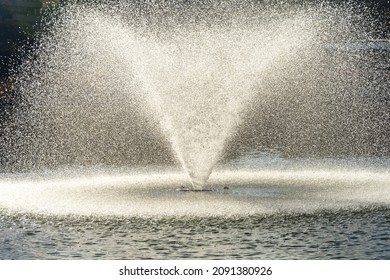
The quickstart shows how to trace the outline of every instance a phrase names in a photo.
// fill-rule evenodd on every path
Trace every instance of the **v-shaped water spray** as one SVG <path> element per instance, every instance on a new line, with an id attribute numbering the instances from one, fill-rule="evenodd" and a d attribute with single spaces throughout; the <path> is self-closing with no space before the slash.
<path id="1" fill-rule="evenodd" d="M 311 34 L 300 17 L 293 20 L 283 21 L 268 29 L 256 29 L 246 30 L 239 28 L 232 29 L 216 28 L 200 29 L 174 34 L 168 39 L 162 40 L 154 37 L 138 38 L 135 45 L 139 52 L 135 60 L 135 75 L 141 82 L 149 101 L 183 168 L 188 174 L 194 189 L 202 189 L 223 152 L 226 142 L 242 119 L 246 107 L 256 93 L 256 87 L 264 75 L 281 63 L 288 64 L 294 61 L 295 54 L 310 42 Z"/>

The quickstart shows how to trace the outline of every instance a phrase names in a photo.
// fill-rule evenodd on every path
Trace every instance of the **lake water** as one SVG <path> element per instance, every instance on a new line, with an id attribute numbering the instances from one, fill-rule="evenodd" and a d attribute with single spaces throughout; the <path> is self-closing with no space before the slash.
<path id="1" fill-rule="evenodd" d="M 62 217 L 51 217 L 22 214 L 13 215 L 1 213 L 0 228 L 2 239 L 0 245 L 0 259 L 208 259 L 390 259 L 390 208 L 378 207 L 357 209 L 340 209 L 336 211 L 320 211 L 308 214 L 281 214 L 266 216 L 257 215 L 245 217 L 227 218 L 212 217 L 200 218 L 174 218 L 152 219 L 114 217 L 107 218 L 70 216 Z"/>
<path id="2" fill-rule="evenodd" d="M 390 178 L 389 159 L 286 159 L 273 155 L 257 153 L 248 155 L 217 168 L 210 179 L 209 192 L 182 192 L 175 189 L 188 185 L 187 176 L 177 169 L 150 167 L 143 169 L 66 169 L 32 174 L 2 174 L 0 180 L 0 259 L 7 259 L 341 259 L 390 259 Z"/>

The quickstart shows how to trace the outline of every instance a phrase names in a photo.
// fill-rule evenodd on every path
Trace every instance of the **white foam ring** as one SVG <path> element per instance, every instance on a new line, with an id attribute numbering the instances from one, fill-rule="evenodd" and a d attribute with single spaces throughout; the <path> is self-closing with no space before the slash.
<path id="1" fill-rule="evenodd" d="M 63 175 L 64 173 L 17 175 L 1 175 L 0 180 L 0 206 L 3 210 L 20 212 L 61 215 L 128 216 L 148 217 L 179 216 L 244 216 L 254 214 L 269 214 L 281 212 L 311 212 L 324 209 L 338 209 L 346 207 L 358 207 L 372 205 L 381 205 L 388 206 L 390 202 L 390 175 L 388 171 L 316 169 L 263 170 L 243 169 L 239 170 L 219 169 L 210 176 L 209 186 L 214 192 L 180 192 L 175 190 L 182 185 L 188 186 L 187 175 L 175 170 L 143 173 L 137 172 L 94 172 Z M 226 185 L 230 189 L 223 189 Z"/>

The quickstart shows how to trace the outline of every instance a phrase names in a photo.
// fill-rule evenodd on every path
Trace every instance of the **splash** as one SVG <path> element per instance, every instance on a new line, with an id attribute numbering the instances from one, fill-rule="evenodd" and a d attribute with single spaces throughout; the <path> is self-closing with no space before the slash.
<path id="1" fill-rule="evenodd" d="M 356 166 L 352 168 L 338 168 L 312 164 L 311 168 L 291 168 L 279 163 L 271 167 L 262 167 L 260 172 L 257 168 L 244 167 L 238 170 L 226 167 L 216 169 L 211 175 L 209 180 L 213 187 L 213 192 L 177 192 L 172 189 L 181 186 L 188 180 L 184 174 L 177 169 L 156 170 L 150 169 L 146 172 L 138 170 L 91 169 L 87 170 L 65 170 L 31 174 L 3 174 L 0 178 L 0 209 L 5 209 L 11 213 L 16 212 L 65 216 L 70 215 L 134 217 L 148 218 L 177 217 L 246 217 L 250 215 L 264 215 L 286 213 L 311 213 L 324 210 L 357 209 L 361 207 L 390 207 L 390 187 L 388 183 L 390 178 L 388 170 L 389 160 L 383 167 L 365 166 Z M 226 190 L 223 186 L 230 186 Z"/>
<path id="2" fill-rule="evenodd" d="M 288 64 L 293 62 L 296 53 L 311 42 L 311 35 L 308 28 L 302 28 L 306 23 L 299 19 L 283 21 L 280 25 L 266 30 L 244 30 L 240 29 L 226 30 L 197 30 L 180 34 L 162 42 L 154 38 L 148 38 L 142 46 L 135 74 L 142 82 L 143 87 L 148 94 L 149 101 L 159 118 L 163 129 L 172 144 L 173 149 L 190 178 L 194 188 L 202 189 L 210 175 L 214 166 L 218 161 L 224 149 L 226 141 L 234 132 L 241 119 L 246 107 L 256 93 L 256 87 L 262 75 L 279 63 Z"/>
<path id="3" fill-rule="evenodd" d="M 308 7 L 287 7 L 288 12 L 282 13 L 283 8 L 265 8 L 245 1 L 241 4 L 234 1 L 219 4 L 151 3 L 129 3 L 125 1 L 117 5 L 97 3 L 79 5 L 75 4 L 60 7 L 54 16 L 50 16 L 34 50 L 30 53 L 16 75 L 21 106 L 8 136 L 14 153 L 6 153 L 11 163 L 29 169 L 62 165 L 94 165 L 101 164 L 122 165 L 129 162 L 136 166 L 162 161 L 169 164 L 172 156 L 166 150 L 171 149 L 176 158 L 188 175 L 194 188 L 201 189 L 206 185 L 214 167 L 224 155 L 227 143 L 234 137 L 253 104 L 260 103 L 267 96 L 272 96 L 277 86 L 291 74 L 311 72 L 305 79 L 305 84 L 315 84 L 317 78 L 332 71 L 332 67 L 318 68 L 328 58 L 323 45 L 339 39 L 350 40 L 363 32 L 360 28 L 358 34 L 351 29 L 352 23 L 338 20 L 350 12 L 341 9 Z M 345 67 L 349 69 L 355 64 L 349 63 Z M 270 82 L 276 86 L 269 88 Z"/>

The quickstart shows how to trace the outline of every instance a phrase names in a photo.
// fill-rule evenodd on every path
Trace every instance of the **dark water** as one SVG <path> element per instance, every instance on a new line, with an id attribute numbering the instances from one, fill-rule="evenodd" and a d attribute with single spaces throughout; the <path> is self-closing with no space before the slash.
<path id="1" fill-rule="evenodd" d="M 2 211 L 0 218 L 0 259 L 7 259 L 213 259 L 390 259 L 390 207 L 367 207 L 359 209 L 343 209 L 328 211 L 320 211 L 308 214 L 290 213 L 223 218 L 219 217 L 167 218 L 154 219 L 117 217 L 92 217 L 68 216 L 64 217 L 23 214 L 8 214 Z"/>

